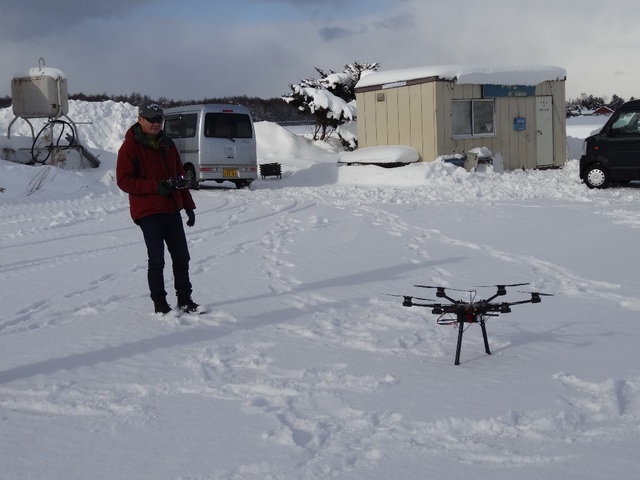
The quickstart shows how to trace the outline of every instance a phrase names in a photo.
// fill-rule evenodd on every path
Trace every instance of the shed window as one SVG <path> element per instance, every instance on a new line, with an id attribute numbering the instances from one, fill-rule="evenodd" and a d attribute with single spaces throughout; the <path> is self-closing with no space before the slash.
<path id="1" fill-rule="evenodd" d="M 494 135 L 494 100 L 476 99 L 478 100 L 454 100 L 452 104 L 452 112 L 453 136 L 483 136 Z"/>

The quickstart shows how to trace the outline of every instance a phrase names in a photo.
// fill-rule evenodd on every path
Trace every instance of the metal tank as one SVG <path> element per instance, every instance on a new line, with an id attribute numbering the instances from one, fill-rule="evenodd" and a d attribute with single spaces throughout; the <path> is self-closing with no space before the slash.
<path id="1" fill-rule="evenodd" d="M 31 68 L 24 72 L 15 74 L 11 82 L 12 102 L 13 112 L 16 117 L 31 118 L 48 118 L 55 119 L 68 114 L 68 95 L 66 78 L 59 69 L 44 67 L 44 63 L 41 59 L 40 66 Z"/>

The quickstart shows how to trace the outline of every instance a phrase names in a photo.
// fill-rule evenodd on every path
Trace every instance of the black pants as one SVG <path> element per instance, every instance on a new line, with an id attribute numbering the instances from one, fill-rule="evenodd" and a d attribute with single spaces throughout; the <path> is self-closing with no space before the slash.
<path id="1" fill-rule="evenodd" d="M 189 277 L 189 262 L 190 258 L 184 229 L 180 212 L 151 215 L 138 220 L 137 223 L 142 230 L 148 253 L 148 281 L 151 299 L 166 297 L 164 281 L 164 248 L 165 242 L 171 257 L 175 289 L 179 294 L 191 295 L 192 287 Z"/>

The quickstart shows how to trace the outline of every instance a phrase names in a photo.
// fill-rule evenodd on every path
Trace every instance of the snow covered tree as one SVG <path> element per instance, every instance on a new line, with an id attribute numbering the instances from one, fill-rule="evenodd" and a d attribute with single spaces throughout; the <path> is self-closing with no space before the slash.
<path id="1" fill-rule="evenodd" d="M 342 125 L 355 119 L 356 115 L 355 100 L 355 86 L 363 74 L 379 69 L 379 63 L 355 62 L 344 67 L 344 71 L 337 73 L 333 71 L 327 73 L 316 67 L 320 78 L 310 78 L 302 80 L 299 84 L 290 84 L 291 93 L 283 96 L 283 100 L 301 111 L 311 113 L 315 119 L 314 140 L 325 140 Z M 355 148 L 355 139 L 343 137 L 338 133 L 344 145 L 350 148 Z"/>
<path id="2" fill-rule="evenodd" d="M 608 106 L 614 110 L 624 103 L 624 99 L 615 94 L 613 94 L 611 101 L 606 105 Z"/>

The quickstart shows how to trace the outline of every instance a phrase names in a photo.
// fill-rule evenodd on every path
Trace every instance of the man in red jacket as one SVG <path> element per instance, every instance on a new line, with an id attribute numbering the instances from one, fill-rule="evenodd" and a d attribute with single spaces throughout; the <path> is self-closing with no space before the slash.
<path id="1" fill-rule="evenodd" d="M 191 228 L 195 222 L 195 204 L 183 178 L 184 170 L 178 151 L 173 141 L 162 132 L 163 116 L 162 107 L 156 103 L 147 102 L 139 107 L 138 121 L 126 133 L 124 142 L 118 151 L 116 173 L 118 187 L 129 194 L 130 211 L 132 219 L 142 230 L 148 253 L 148 284 L 156 313 L 165 314 L 171 311 L 166 299 L 167 294 L 164 283 L 164 243 L 171 255 L 178 309 L 187 312 L 202 312 L 201 308 L 191 300 L 192 288 L 189 276 L 189 263 L 190 257 L 180 211 L 184 209 L 188 218 L 186 224 Z"/>

